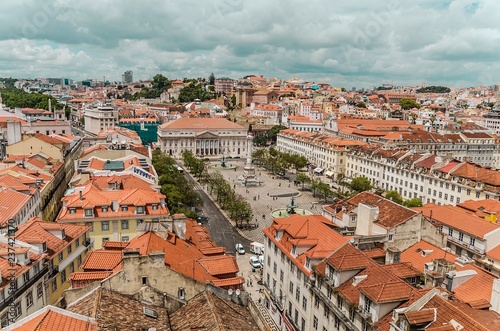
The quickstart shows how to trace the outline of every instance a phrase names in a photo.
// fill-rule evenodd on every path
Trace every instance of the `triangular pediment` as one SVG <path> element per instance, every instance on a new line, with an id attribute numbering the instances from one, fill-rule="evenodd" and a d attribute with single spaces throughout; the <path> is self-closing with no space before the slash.
<path id="1" fill-rule="evenodd" d="M 204 138 L 208 139 L 212 138 L 216 138 L 220 137 L 218 135 L 208 131 L 204 131 L 197 134 L 196 133 L 196 138 Z"/>

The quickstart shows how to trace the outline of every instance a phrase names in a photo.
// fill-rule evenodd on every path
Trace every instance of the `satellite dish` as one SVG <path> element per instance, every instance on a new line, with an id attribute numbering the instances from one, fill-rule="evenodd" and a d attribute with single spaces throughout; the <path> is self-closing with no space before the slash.
<path id="1" fill-rule="evenodd" d="M 233 290 L 231 289 L 228 290 L 228 294 L 230 297 L 233 293 Z"/>
<path id="2" fill-rule="evenodd" d="M 237 289 L 235 291 L 236 296 L 239 296 L 241 292 L 239 291 L 241 290 Z"/>

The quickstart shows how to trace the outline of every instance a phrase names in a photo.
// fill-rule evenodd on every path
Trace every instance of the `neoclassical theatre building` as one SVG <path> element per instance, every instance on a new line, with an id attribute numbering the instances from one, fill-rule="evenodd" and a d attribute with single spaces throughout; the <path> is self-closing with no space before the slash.
<path id="1" fill-rule="evenodd" d="M 247 131 L 244 127 L 223 118 L 181 118 L 165 123 L 158 127 L 158 143 L 161 150 L 176 158 L 180 158 L 182 151 L 186 149 L 191 151 L 194 155 L 206 157 L 246 157 L 246 139 Z"/>

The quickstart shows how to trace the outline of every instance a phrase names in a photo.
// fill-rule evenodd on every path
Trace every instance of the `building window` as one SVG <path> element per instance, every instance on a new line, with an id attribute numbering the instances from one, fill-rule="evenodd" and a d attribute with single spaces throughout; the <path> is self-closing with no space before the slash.
<path id="1" fill-rule="evenodd" d="M 102 212 L 104 213 L 108 212 L 108 207 L 106 206 L 102 206 L 101 209 Z"/>
<path id="2" fill-rule="evenodd" d="M 315 315 L 313 318 L 313 327 L 316 331 L 318 328 L 318 319 Z"/>
<path id="3" fill-rule="evenodd" d="M 137 206 L 136 209 L 136 213 L 139 214 L 144 214 L 144 206 Z"/>
<path id="4" fill-rule="evenodd" d="M 29 276 L 29 270 L 23 274 L 23 283 L 27 283 L 28 282 L 30 277 Z"/>
<path id="5" fill-rule="evenodd" d="M 480 193 L 478 190 L 476 193 L 476 198 L 480 198 Z"/>
<path id="6" fill-rule="evenodd" d="M 294 283 L 291 281 L 290 280 L 289 289 L 290 293 L 294 294 L 293 293 L 294 287 Z"/>
<path id="7" fill-rule="evenodd" d="M 471 237 L 470 240 L 470 246 L 474 246 L 475 244 L 475 238 Z"/>
<path id="8" fill-rule="evenodd" d="M 304 310 L 307 310 L 307 299 L 304 295 L 303 297 L 302 306 Z"/>
<path id="9" fill-rule="evenodd" d="M 448 228 L 448 234 L 449 236 L 453 236 L 453 228 Z"/>
<path id="10" fill-rule="evenodd" d="M 459 241 L 463 241 L 464 236 L 462 232 L 459 232 Z"/>
<path id="11" fill-rule="evenodd" d="M 64 269 L 60 271 L 61 277 L 61 283 L 67 282 L 66 281 L 66 270 Z"/>
<path id="12" fill-rule="evenodd" d="M 136 226 L 138 227 L 138 226 L 144 222 L 144 220 L 140 219 L 138 219 L 137 222 Z"/>
<path id="13" fill-rule="evenodd" d="M 60 252 L 58 255 L 58 259 L 59 263 L 63 261 L 63 252 Z"/>
<path id="14" fill-rule="evenodd" d="M 69 208 L 69 214 L 76 214 L 76 208 Z"/>
<path id="15" fill-rule="evenodd" d="M 371 301 L 368 297 L 364 296 L 364 303 L 363 310 L 365 314 L 369 314 L 371 311 Z"/>
<path id="16" fill-rule="evenodd" d="M 51 283 L 52 288 L 52 292 L 55 292 L 57 289 L 57 278 L 54 278 L 52 281 L 52 285 Z"/>
<path id="17" fill-rule="evenodd" d="M 90 226 L 90 230 L 88 231 L 93 232 L 93 222 L 87 222 L 86 221 L 85 226 Z"/>
<path id="18" fill-rule="evenodd" d="M 26 296 L 26 304 L 27 308 L 31 307 L 33 304 L 33 292 L 31 291 L 29 291 Z"/>
<path id="19" fill-rule="evenodd" d="M 142 285 L 144 286 L 147 285 L 148 281 L 148 280 L 147 276 L 142 276 L 141 281 L 142 281 Z"/>
<path id="20" fill-rule="evenodd" d="M 72 261 L 69 265 L 69 270 L 71 275 L 74 271 L 74 262 Z"/>
<path id="21" fill-rule="evenodd" d="M 340 326 L 340 321 L 338 317 L 336 315 L 334 318 L 334 326 L 336 330 L 339 330 Z"/>
<path id="22" fill-rule="evenodd" d="M 342 297 L 339 295 L 337 295 L 337 305 L 339 309 L 342 309 L 343 301 Z"/>
<path id="23" fill-rule="evenodd" d="M 107 241 L 109 241 L 109 237 L 103 237 L 102 240 L 102 244 L 103 244 Z"/>
<path id="24" fill-rule="evenodd" d="M 152 204 L 152 210 L 158 210 L 158 204 Z"/>
<path id="25" fill-rule="evenodd" d="M 121 208 L 122 213 L 123 212 L 128 211 L 128 206 L 126 205 L 122 205 Z"/>
<path id="26" fill-rule="evenodd" d="M 109 229 L 109 221 L 102 221 L 101 224 L 101 230 L 104 231 L 108 231 Z"/>
<path id="27" fill-rule="evenodd" d="M 296 295 L 295 297 L 297 302 L 300 302 L 300 289 L 297 285 L 296 291 Z"/>
<path id="28" fill-rule="evenodd" d="M 121 223 L 121 229 L 129 229 L 129 221 L 127 220 L 122 220 Z"/>
<path id="29" fill-rule="evenodd" d="M 355 317 L 355 310 L 352 306 L 349 310 L 349 319 L 352 321 L 354 321 Z"/>
<path id="30" fill-rule="evenodd" d="M 39 298 L 43 296 L 43 283 L 39 283 L 38 285 L 37 283 L 37 298 Z"/>
<path id="31" fill-rule="evenodd" d="M 14 319 L 15 318 L 19 317 L 22 313 L 21 301 L 17 302 L 14 306 L 14 311 L 15 315 Z"/>
<path id="32" fill-rule="evenodd" d="M 92 209 L 85 209 L 85 217 L 92 217 L 93 215 Z"/>

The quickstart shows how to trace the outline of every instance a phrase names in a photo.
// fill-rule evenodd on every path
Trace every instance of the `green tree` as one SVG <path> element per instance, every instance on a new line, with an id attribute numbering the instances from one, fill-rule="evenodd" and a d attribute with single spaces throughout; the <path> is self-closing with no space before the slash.
<path id="1" fill-rule="evenodd" d="M 403 203 L 403 199 L 401 195 L 396 191 L 394 190 L 390 190 L 385 193 L 385 198 L 390 200 L 396 203 L 401 204 Z"/>
<path id="2" fill-rule="evenodd" d="M 253 217 L 253 214 L 251 206 L 247 200 L 242 196 L 237 194 L 232 204 L 228 208 L 229 217 L 236 223 L 236 226 L 241 227 L 244 221 L 248 224 Z"/>
<path id="3" fill-rule="evenodd" d="M 214 85 L 215 83 L 215 77 L 213 73 L 211 73 L 208 79 L 209 85 Z"/>
<path id="4" fill-rule="evenodd" d="M 307 158 L 301 155 L 295 154 L 288 154 L 288 159 L 290 164 L 292 165 L 296 172 L 300 171 L 298 170 L 306 166 L 308 161 Z"/>
<path id="5" fill-rule="evenodd" d="M 155 90 L 160 92 L 160 94 L 167 90 L 167 89 L 171 87 L 171 83 L 168 78 L 164 76 L 161 74 L 157 74 L 153 77 L 152 82 L 152 88 Z"/>
<path id="6" fill-rule="evenodd" d="M 253 143 L 257 146 L 266 146 L 267 142 L 267 135 L 265 134 L 258 134 L 260 135 L 256 135 L 253 139 Z"/>
<path id="7" fill-rule="evenodd" d="M 274 126 L 269 130 L 268 135 L 269 140 L 273 142 L 276 142 L 277 138 L 277 133 L 282 130 L 287 129 L 287 127 L 282 125 L 277 125 L 275 126 Z"/>
<path id="8" fill-rule="evenodd" d="M 204 89 L 202 84 L 196 84 L 191 82 L 191 83 L 180 90 L 179 95 L 179 99 L 178 97 L 179 102 L 190 102 L 195 100 L 196 99 L 203 101 L 210 99 L 214 96 L 214 94 L 209 92 Z"/>
<path id="9" fill-rule="evenodd" d="M 366 191 L 371 189 L 372 187 L 370 180 L 366 177 L 364 176 L 360 176 L 362 177 L 357 177 L 353 179 L 350 185 L 352 190 L 356 191 L 357 192 L 361 192 Z"/>
<path id="10" fill-rule="evenodd" d="M 237 102 L 236 97 L 236 96 L 237 95 L 233 94 L 231 96 L 231 104 L 232 108 L 236 108 L 236 100 Z"/>
<path id="11" fill-rule="evenodd" d="M 409 208 L 416 207 L 422 207 L 422 200 L 418 198 L 411 198 L 413 199 L 405 200 L 402 204 L 405 206 Z"/>
<path id="12" fill-rule="evenodd" d="M 410 98 L 403 98 L 401 99 L 400 99 L 399 103 L 402 108 L 406 110 L 414 108 L 420 108 L 420 104 L 416 102 L 416 101 Z"/>
<path id="13" fill-rule="evenodd" d="M 304 190 L 305 184 L 309 183 L 311 180 L 309 176 L 307 174 L 303 173 L 298 173 L 296 177 L 296 182 L 302 184 L 302 190 Z"/>
<path id="14" fill-rule="evenodd" d="M 317 191 L 319 195 L 323 196 L 325 204 L 326 202 L 327 204 L 328 198 L 333 196 L 333 192 L 331 189 L 330 185 L 329 185 L 326 183 L 320 183 L 317 188 Z"/>

